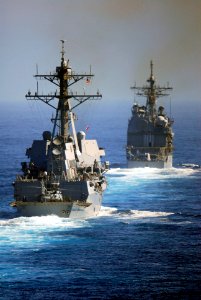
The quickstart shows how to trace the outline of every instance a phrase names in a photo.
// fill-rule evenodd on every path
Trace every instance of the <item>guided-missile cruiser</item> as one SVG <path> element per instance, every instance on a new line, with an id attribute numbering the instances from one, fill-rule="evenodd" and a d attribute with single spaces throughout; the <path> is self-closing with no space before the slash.
<path id="1" fill-rule="evenodd" d="M 146 104 L 141 106 L 135 102 L 132 108 L 132 115 L 128 123 L 127 136 L 127 144 L 126 151 L 128 168 L 141 168 L 145 167 L 156 168 L 172 168 L 173 142 L 173 134 L 172 129 L 173 119 L 167 116 L 163 106 L 157 107 L 157 99 L 161 97 L 168 96 L 168 91 L 173 89 L 167 85 L 163 87 L 157 85 L 153 73 L 153 64 L 151 60 L 150 66 L 151 72 L 149 79 L 147 80 L 148 84 L 141 87 L 134 86 L 130 88 L 136 91 L 136 96 L 146 97 Z"/>

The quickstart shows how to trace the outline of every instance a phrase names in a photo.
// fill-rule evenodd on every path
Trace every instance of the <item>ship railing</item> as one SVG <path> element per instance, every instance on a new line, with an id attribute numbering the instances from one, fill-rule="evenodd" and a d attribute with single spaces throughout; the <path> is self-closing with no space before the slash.
<path id="1" fill-rule="evenodd" d="M 16 180 L 19 181 L 23 181 L 32 182 L 37 181 L 37 178 L 32 177 L 34 176 L 30 176 L 18 174 L 16 176 Z"/>

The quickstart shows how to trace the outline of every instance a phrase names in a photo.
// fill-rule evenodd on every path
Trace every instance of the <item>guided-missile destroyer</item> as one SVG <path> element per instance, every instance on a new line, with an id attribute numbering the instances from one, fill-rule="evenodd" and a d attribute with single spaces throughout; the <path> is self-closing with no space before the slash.
<path id="1" fill-rule="evenodd" d="M 94 94 L 79 93 L 71 91 L 69 88 L 78 82 L 85 79 L 88 84 L 93 76 L 90 72 L 83 74 L 76 74 L 70 66 L 69 61 L 64 59 L 64 41 L 62 40 L 61 62 L 54 72 L 47 75 L 35 75 L 36 79 L 45 79 L 56 86 L 57 89 L 55 93 L 46 95 L 39 93 L 37 81 L 37 91 L 33 94 L 29 91 L 26 96 L 27 100 L 39 100 L 55 109 L 55 116 L 52 118 L 53 126 L 52 132 L 46 131 L 43 132 L 43 139 L 39 140 L 34 140 L 32 146 L 26 150 L 26 154 L 29 160 L 21 163 L 23 173 L 17 176 L 14 184 L 14 195 L 15 201 L 11 202 L 11 206 L 16 208 L 20 216 L 41 216 L 54 214 L 61 217 L 80 218 L 86 218 L 95 216 L 99 213 L 101 206 L 102 196 L 107 184 L 104 175 L 108 168 L 108 162 L 102 163 L 100 158 L 106 154 L 103 148 L 99 148 L 96 140 L 87 140 L 84 130 L 76 133 L 74 120 L 76 119 L 74 109 L 86 101 L 99 99 L 103 96 L 98 92 Z"/>
<path id="2" fill-rule="evenodd" d="M 153 73 L 153 64 L 151 60 L 150 66 L 151 68 L 151 73 L 149 79 L 147 80 L 148 84 L 141 87 L 134 86 L 130 88 L 135 90 L 137 96 L 141 96 L 146 98 L 146 105 L 141 106 L 136 103 L 135 102 L 132 108 L 132 116 L 128 123 L 127 138 L 127 147 L 126 149 L 128 168 L 141 168 L 145 167 L 156 168 L 172 168 L 173 139 L 173 135 L 172 128 L 173 120 L 169 117 L 166 114 L 163 106 L 157 107 L 157 99 L 164 96 L 169 96 L 168 91 L 173 89 L 167 85 L 163 87 L 156 85 Z"/>

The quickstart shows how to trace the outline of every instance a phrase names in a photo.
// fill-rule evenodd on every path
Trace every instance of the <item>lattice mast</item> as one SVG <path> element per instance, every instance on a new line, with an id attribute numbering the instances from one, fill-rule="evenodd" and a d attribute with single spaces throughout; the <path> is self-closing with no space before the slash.
<path id="1" fill-rule="evenodd" d="M 56 85 L 59 89 L 59 94 L 57 91 L 53 94 L 48 94 L 44 95 L 39 93 L 38 88 L 38 81 L 37 84 L 37 91 L 34 95 L 29 91 L 26 96 L 27 100 L 39 100 L 45 103 L 50 106 L 56 110 L 56 115 L 54 119 L 51 119 L 54 121 L 53 138 L 55 133 L 55 128 L 58 127 L 60 136 L 63 140 L 64 144 L 66 142 L 69 134 L 69 126 L 72 119 L 71 115 L 74 108 L 78 106 L 88 100 L 96 100 L 102 98 L 102 96 L 98 90 L 96 94 L 91 95 L 72 93 L 74 92 L 69 91 L 69 87 L 81 80 L 86 79 L 86 82 L 89 83 L 91 78 L 95 76 L 91 74 L 91 68 L 90 73 L 82 74 L 75 74 L 69 65 L 69 59 L 67 62 L 64 57 L 65 52 L 64 49 L 64 40 L 61 40 L 62 44 L 61 59 L 61 65 L 56 68 L 56 73 L 47 75 L 40 74 L 36 74 L 34 77 L 37 79 L 43 79 L 47 80 Z M 58 99 L 58 104 L 56 108 L 51 102 L 56 99 Z M 74 100 L 77 102 L 72 108 L 70 104 L 70 99 Z"/>
<path id="2" fill-rule="evenodd" d="M 157 113 L 156 102 L 157 104 L 157 98 L 170 95 L 165 91 L 172 90 L 172 87 L 169 87 L 169 85 L 163 87 L 155 84 L 155 78 L 153 74 L 153 63 L 151 60 L 150 64 L 150 68 L 151 72 L 150 71 L 150 76 L 147 81 L 150 84 L 141 87 L 137 87 L 136 85 L 130 88 L 136 90 L 136 95 L 146 97 L 147 100 L 146 105 L 147 109 L 147 113 L 154 119 L 156 117 Z"/>

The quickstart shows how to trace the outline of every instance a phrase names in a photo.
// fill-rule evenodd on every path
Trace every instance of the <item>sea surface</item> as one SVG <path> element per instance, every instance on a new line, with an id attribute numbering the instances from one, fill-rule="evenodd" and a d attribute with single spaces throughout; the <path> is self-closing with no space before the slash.
<path id="1" fill-rule="evenodd" d="M 127 169 L 125 152 L 127 121 L 130 115 L 131 102 L 124 107 L 123 103 L 106 109 L 107 104 L 89 104 L 79 110 L 81 116 L 78 120 L 78 126 L 89 127 L 88 138 L 97 138 L 100 146 L 105 147 L 111 166 L 107 174 L 108 186 L 103 198 L 102 208 L 98 217 L 85 220 L 71 220 L 55 216 L 39 217 L 16 217 L 15 209 L 8 206 L 13 199 L 13 182 L 16 174 L 20 174 L 20 162 L 25 160 L 25 149 L 30 147 L 33 139 L 40 139 L 42 131 L 48 129 L 51 112 L 45 109 L 43 104 L 27 104 L 25 100 L 18 104 L 5 104 L 0 114 L 0 299 L 29 299 L 33 300 L 46 299 L 192 299 L 200 299 L 201 295 L 201 168 L 182 168 L 183 163 L 201 164 L 201 125 L 199 112 L 192 113 L 176 111 L 174 129 L 175 134 L 174 167 L 168 170 L 146 169 Z"/>

